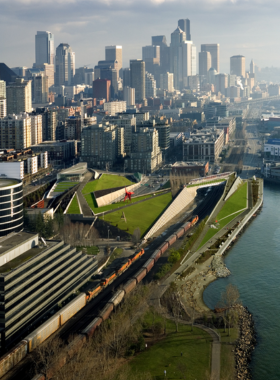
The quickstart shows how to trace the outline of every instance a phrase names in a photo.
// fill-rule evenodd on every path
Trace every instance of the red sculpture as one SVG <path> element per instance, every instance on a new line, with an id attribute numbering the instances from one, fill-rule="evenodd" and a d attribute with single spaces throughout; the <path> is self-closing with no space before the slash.
<path id="1" fill-rule="evenodd" d="M 124 201 L 128 198 L 131 202 L 131 195 L 135 193 L 131 191 L 132 192 L 128 192 L 125 187 L 125 196 Z"/>

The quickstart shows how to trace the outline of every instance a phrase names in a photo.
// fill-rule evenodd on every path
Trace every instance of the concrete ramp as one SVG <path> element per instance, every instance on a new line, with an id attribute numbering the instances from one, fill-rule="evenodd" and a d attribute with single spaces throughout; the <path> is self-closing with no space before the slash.
<path id="1" fill-rule="evenodd" d="M 153 226 L 149 231 L 144 237 L 145 241 L 146 240 L 152 236 L 161 228 L 168 222 L 178 214 L 193 201 L 195 197 L 197 192 L 197 188 L 193 187 L 189 188 L 185 187 L 175 199 Z"/>

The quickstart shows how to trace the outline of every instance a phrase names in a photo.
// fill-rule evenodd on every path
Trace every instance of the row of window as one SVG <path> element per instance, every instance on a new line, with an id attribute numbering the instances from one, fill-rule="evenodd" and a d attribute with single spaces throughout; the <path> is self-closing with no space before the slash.
<path id="1" fill-rule="evenodd" d="M 5 195 L 11 194 L 11 191 L 12 189 L 8 189 L 6 190 L 0 190 L 0 196 Z M 20 185 L 15 188 L 13 188 L 13 191 L 16 192 L 21 191 L 22 189 L 22 184 L 18 184 Z"/>
<path id="2" fill-rule="evenodd" d="M 0 210 L 5 210 L 13 208 L 17 206 L 22 205 L 22 198 L 17 200 L 16 200 L 12 202 L 0 203 Z"/>
<path id="3" fill-rule="evenodd" d="M 13 215 L 2 217 L 0 219 L 0 229 L 6 229 L 6 223 L 18 220 L 22 218 L 23 216 L 23 211 L 20 211 L 20 212 Z"/>
<path id="4" fill-rule="evenodd" d="M 4 196 L 0 197 L 0 203 L 8 202 L 12 200 L 11 199 L 15 200 L 23 197 L 23 193 L 21 190 L 19 193 L 11 194 L 7 196 Z"/>

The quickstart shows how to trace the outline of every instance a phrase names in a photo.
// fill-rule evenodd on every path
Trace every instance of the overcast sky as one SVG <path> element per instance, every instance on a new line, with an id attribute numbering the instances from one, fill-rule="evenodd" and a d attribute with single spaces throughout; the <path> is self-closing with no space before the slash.
<path id="1" fill-rule="evenodd" d="M 123 45 L 123 67 L 128 66 L 129 59 L 142 58 L 141 47 L 151 44 L 151 36 L 164 34 L 170 44 L 170 34 L 176 29 L 178 18 L 189 18 L 191 22 L 191 33 L 192 39 L 199 53 L 201 43 L 220 43 L 220 55 L 221 71 L 229 72 L 229 56 L 240 54 L 246 56 L 246 68 L 248 68 L 252 57 L 258 66 L 262 67 L 269 66 L 279 67 L 280 51 L 278 47 L 278 43 L 280 32 L 280 24 L 278 19 L 280 12 L 280 2 L 275 0 L 120 0 L 0 0 L 0 62 L 6 63 L 9 67 L 20 66 L 32 66 L 35 59 L 35 35 L 38 30 L 49 30 L 55 35 L 55 49 L 61 42 L 68 43 L 76 54 L 76 68 L 85 65 L 94 66 L 98 61 L 105 58 L 104 45 Z"/>

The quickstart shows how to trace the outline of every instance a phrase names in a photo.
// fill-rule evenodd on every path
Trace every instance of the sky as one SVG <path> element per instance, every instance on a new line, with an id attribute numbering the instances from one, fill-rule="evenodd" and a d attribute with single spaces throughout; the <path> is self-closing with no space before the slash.
<path id="1" fill-rule="evenodd" d="M 229 56 L 242 54 L 246 57 L 246 70 L 252 58 L 259 67 L 273 66 L 279 68 L 280 52 L 278 45 L 278 40 L 280 33 L 280 24 L 278 18 L 280 10 L 280 2 L 276 0 L 0 0 L 0 62 L 6 63 L 9 67 L 24 66 L 31 67 L 35 59 L 35 35 L 38 30 L 53 32 L 55 40 L 55 48 L 61 43 L 69 43 L 76 55 L 76 68 L 86 65 L 93 68 L 99 60 L 105 59 L 105 45 L 123 45 L 123 67 L 128 67 L 130 59 L 142 58 L 142 46 L 151 45 L 151 35 L 166 35 L 168 43 L 170 43 L 170 34 L 176 29 L 179 18 L 188 18 L 191 22 L 191 37 L 199 52 L 201 43 L 220 43 L 220 72 L 229 72 Z"/>

